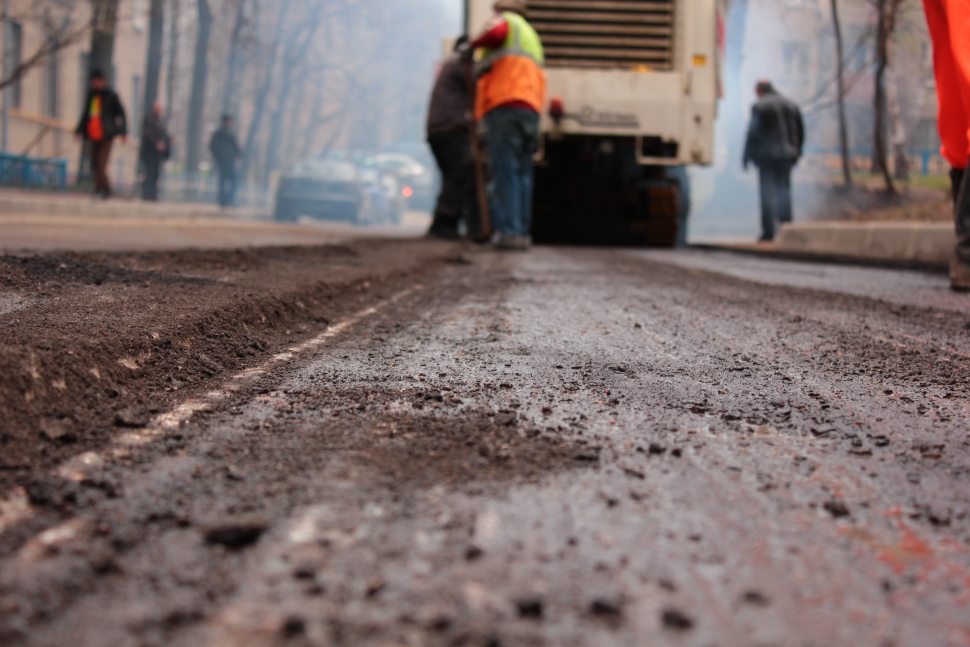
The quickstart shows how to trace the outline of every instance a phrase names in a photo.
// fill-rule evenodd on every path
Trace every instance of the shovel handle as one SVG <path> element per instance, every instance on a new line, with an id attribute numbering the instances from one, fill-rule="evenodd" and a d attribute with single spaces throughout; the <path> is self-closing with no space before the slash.
<path id="1" fill-rule="evenodd" d="M 486 185 L 484 162 L 478 135 L 477 121 L 475 117 L 475 91 L 476 87 L 473 70 L 473 63 L 465 60 L 464 65 L 465 78 L 468 91 L 469 103 L 469 108 L 471 116 L 469 131 L 470 141 L 475 170 L 476 188 L 480 219 L 480 233 L 479 240 L 487 240 L 491 237 L 492 229 Z"/>

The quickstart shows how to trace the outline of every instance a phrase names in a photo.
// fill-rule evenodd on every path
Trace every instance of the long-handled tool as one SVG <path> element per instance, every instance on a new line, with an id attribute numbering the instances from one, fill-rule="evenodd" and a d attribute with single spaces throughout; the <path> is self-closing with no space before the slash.
<path id="1" fill-rule="evenodd" d="M 469 99 L 470 121 L 469 134 L 475 169 L 477 195 L 480 218 L 480 231 L 476 240 L 480 242 L 490 240 L 492 229 L 486 185 L 484 162 L 478 135 L 478 125 L 475 115 L 475 92 L 476 86 L 473 68 L 474 62 L 465 59 L 464 64 L 465 76 Z"/>

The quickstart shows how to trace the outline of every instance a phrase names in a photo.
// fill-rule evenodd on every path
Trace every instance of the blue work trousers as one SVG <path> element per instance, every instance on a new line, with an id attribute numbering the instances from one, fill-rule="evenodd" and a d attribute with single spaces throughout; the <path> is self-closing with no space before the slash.
<path id="1" fill-rule="evenodd" d="M 501 107 L 492 110 L 485 115 L 486 137 L 491 170 L 489 191 L 492 225 L 495 230 L 507 235 L 526 236 L 531 232 L 534 177 L 533 155 L 537 152 L 539 129 L 539 115 L 530 109 Z"/>
<path id="2" fill-rule="evenodd" d="M 220 206 L 225 207 L 233 206 L 235 202 L 237 182 L 235 165 L 220 166 L 218 169 L 218 202 Z"/>
<path id="3" fill-rule="evenodd" d="M 791 176 L 794 163 L 789 161 L 763 162 L 759 167 L 762 220 L 762 238 L 766 240 L 772 240 L 776 237 L 778 225 L 792 222 Z"/>

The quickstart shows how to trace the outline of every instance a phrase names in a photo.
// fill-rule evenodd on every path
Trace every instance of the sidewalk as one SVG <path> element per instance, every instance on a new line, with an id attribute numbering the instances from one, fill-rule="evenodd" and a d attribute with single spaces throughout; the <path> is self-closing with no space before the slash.
<path id="1" fill-rule="evenodd" d="M 774 244 L 735 239 L 702 241 L 697 246 L 724 249 L 754 254 L 901 266 L 911 266 L 943 269 L 949 264 L 956 242 L 953 223 L 919 222 L 813 222 L 785 224 Z"/>
<path id="2" fill-rule="evenodd" d="M 107 200 L 102 200 L 85 193 L 50 193 L 3 189 L 0 193 L 0 216 L 79 216 L 103 218 L 195 219 L 208 218 L 253 221 L 271 219 L 268 209 L 240 208 L 222 209 L 218 205 L 202 203 L 162 202 L 155 203 L 145 202 L 139 199 L 118 197 Z"/>
<path id="3" fill-rule="evenodd" d="M 255 209 L 236 208 L 224 210 L 215 205 L 198 203 L 148 203 L 132 199 L 97 200 L 85 194 L 49 194 L 0 189 L 0 254 L 60 251 L 120 251 L 198 249 L 219 249 L 268 246 L 294 246 L 339 244 L 361 238 L 416 238 L 425 234 L 431 217 L 421 212 L 407 212 L 398 227 L 363 227 L 341 222 L 303 219 L 298 223 L 276 223 L 267 214 Z"/>

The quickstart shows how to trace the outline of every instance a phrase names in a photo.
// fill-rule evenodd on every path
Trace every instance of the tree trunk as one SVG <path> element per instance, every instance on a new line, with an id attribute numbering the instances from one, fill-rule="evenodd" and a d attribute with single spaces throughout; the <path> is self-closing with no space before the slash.
<path id="1" fill-rule="evenodd" d="M 227 65 L 227 73 L 223 96 L 222 112 L 226 114 L 232 114 L 236 113 L 237 80 L 240 64 L 240 40 L 246 24 L 245 10 L 247 5 L 247 0 L 237 0 L 237 6 L 236 17 L 231 39 Z"/>
<path id="2" fill-rule="evenodd" d="M 202 148 L 204 108 L 205 104 L 205 94 L 207 82 L 207 64 L 208 46 L 211 33 L 212 14 L 207 0 L 196 0 L 198 9 L 198 30 L 194 60 L 191 95 L 189 105 L 187 136 L 186 170 L 190 178 L 195 178 L 198 174 Z"/>
<path id="3" fill-rule="evenodd" d="M 838 0 L 831 0 L 831 6 L 836 47 L 837 81 L 837 93 L 840 148 L 844 181 L 847 186 L 852 186 L 852 177 L 845 107 L 844 56 L 844 50 L 843 39 L 839 15 Z"/>
<path id="4" fill-rule="evenodd" d="M 158 99 L 162 60 L 162 49 L 164 22 L 164 0 L 151 0 L 150 14 L 149 40 L 145 79 L 145 91 L 144 114 L 148 115 Z"/>
<path id="5" fill-rule="evenodd" d="M 887 102 L 891 148 L 894 162 L 894 179 L 901 181 L 909 181 L 909 161 L 907 155 L 907 139 L 905 123 L 903 119 L 899 80 L 895 69 L 890 67 L 887 80 Z"/>
<path id="6" fill-rule="evenodd" d="M 877 32 L 876 49 L 877 65 L 875 81 L 874 104 L 873 163 L 873 172 L 883 175 L 887 192 L 892 195 L 898 195 L 892 176 L 889 171 L 886 136 L 886 110 L 887 106 L 885 82 L 886 71 L 888 64 L 888 44 L 894 29 L 895 16 L 899 0 L 877 0 Z"/>
<path id="7" fill-rule="evenodd" d="M 166 121 L 170 127 L 175 106 L 176 80 L 178 72 L 178 59 L 180 28 L 180 0 L 171 0 L 168 64 L 166 83 Z"/>
<path id="8" fill-rule="evenodd" d="M 113 53 L 119 0 L 95 0 L 93 10 L 92 37 L 88 72 L 96 70 L 102 72 L 112 85 L 115 81 L 113 71 Z"/>

